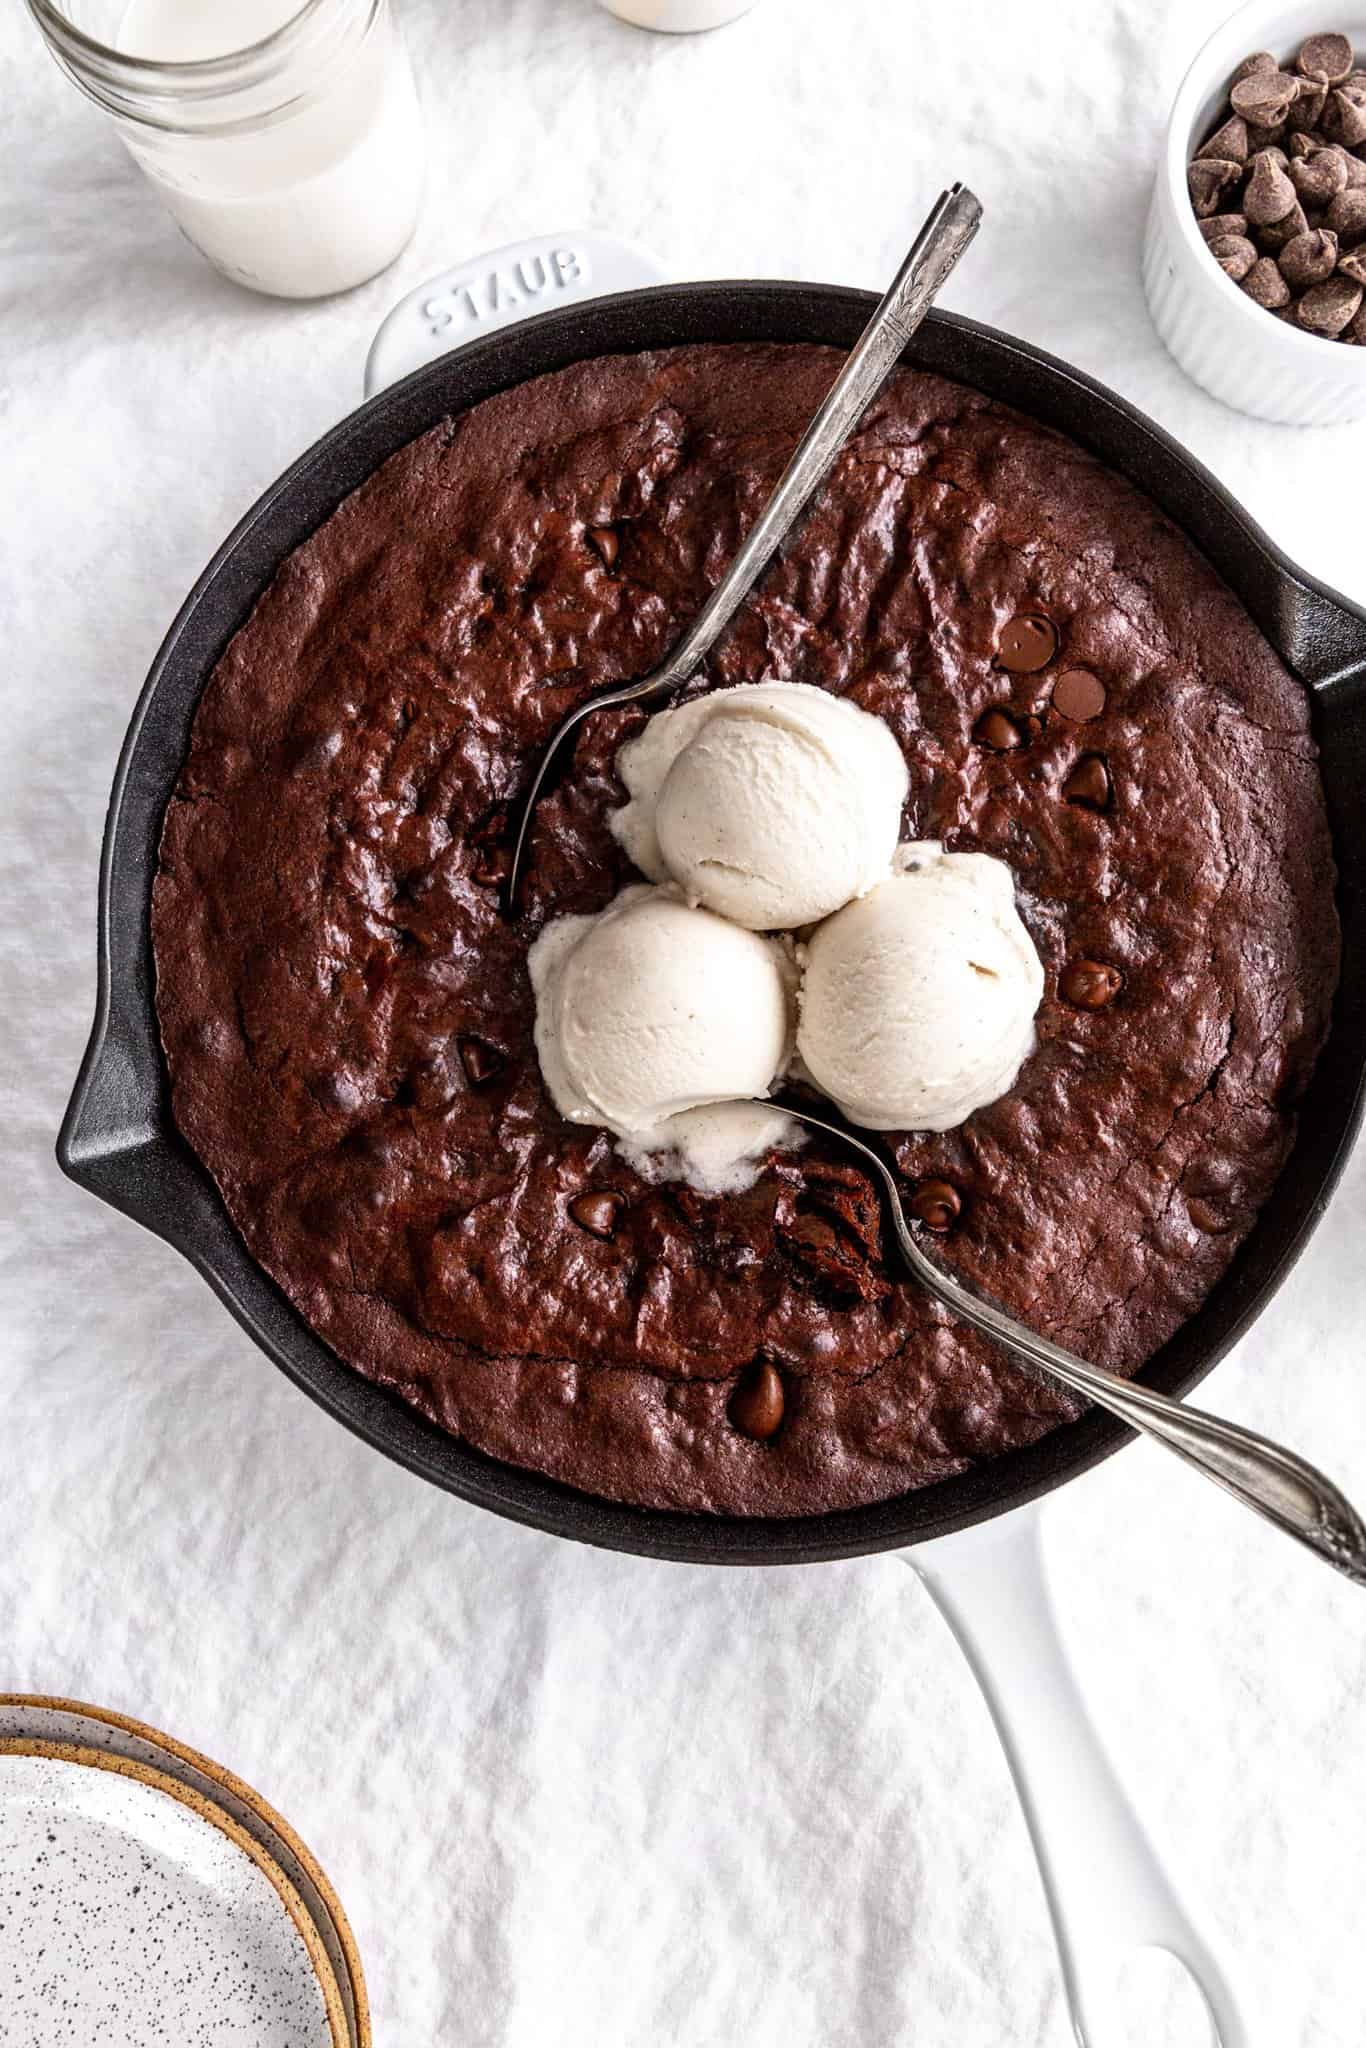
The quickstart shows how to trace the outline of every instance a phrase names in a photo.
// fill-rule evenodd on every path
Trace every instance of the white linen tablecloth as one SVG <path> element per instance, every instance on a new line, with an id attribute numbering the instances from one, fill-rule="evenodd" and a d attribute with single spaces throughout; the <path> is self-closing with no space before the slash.
<path id="1" fill-rule="evenodd" d="M 367 340 L 387 305 L 437 267 L 524 233 L 592 225 L 654 248 L 678 276 L 774 275 L 881 285 L 935 190 L 960 175 L 982 195 L 988 224 L 946 301 L 1044 345 L 1115 385 L 1203 457 L 1306 568 L 1366 599 L 1361 501 L 1366 429 L 1302 433 L 1235 418 L 1183 380 L 1148 326 L 1136 271 L 1141 223 L 1166 104 L 1221 0 L 1062 0 L 1026 10 L 1001 0 L 767 0 L 735 27 L 696 40 L 643 36 L 582 0 L 410 0 L 405 16 L 431 127 L 432 179 L 418 238 L 390 275 L 344 299 L 309 307 L 260 300 L 219 281 L 177 237 L 109 131 L 50 64 L 17 0 L 0 15 L 0 458 L 5 518 L 0 560 L 0 1013 L 4 1162 L 0 1193 L 0 1687 L 70 1693 L 151 1719 L 239 1770 L 292 1818 L 336 1879 L 362 1944 L 383 2048 L 882 2048 L 1064 2048 L 1070 2036 L 1027 1838 L 982 1706 L 939 1620 L 895 1559 L 796 1571 L 710 1572 L 593 1553 L 503 1524 L 423 1486 L 335 1427 L 262 1358 L 176 1255 L 60 1179 L 51 1147 L 91 1018 L 95 873 L 105 797 L 130 705 L 169 618 L 221 535 L 288 460 L 357 400 Z M 1057 1595 L 1089 1693 L 1157 1838 L 1234 1953 L 1267 2048 L 1348 2048 L 1366 2033 L 1360 1930 L 1366 1778 L 1364 1597 L 1155 1452 L 1137 1448 L 1068 1490 L 1050 1512 Z M 1290 1284 L 1207 1390 L 1209 1404 L 1293 1441 L 1366 1497 L 1361 1350 L 1366 1173 L 1358 1159 Z M 1134 2041 L 1183 2048 L 1173 2003 L 1136 1974 Z"/>

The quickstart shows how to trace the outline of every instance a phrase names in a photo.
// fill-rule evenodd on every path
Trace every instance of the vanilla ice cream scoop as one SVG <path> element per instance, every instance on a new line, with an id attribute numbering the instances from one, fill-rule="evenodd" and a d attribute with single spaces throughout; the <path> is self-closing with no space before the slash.
<path id="1" fill-rule="evenodd" d="M 743 1184 L 757 1155 L 780 1136 L 773 1113 L 750 1099 L 764 1097 L 791 1057 L 795 975 L 785 947 L 683 902 L 673 890 L 639 885 L 626 889 L 599 915 L 561 917 L 547 926 L 532 946 L 529 963 L 536 1004 L 535 1039 L 544 1080 L 559 1110 L 573 1122 L 605 1126 L 623 1140 L 630 1157 L 675 1154 L 688 1178 L 716 1190 Z M 715 1105 L 744 1105 L 722 1116 Z"/>
<path id="2" fill-rule="evenodd" d="M 1045 985 L 1041 963 L 1016 907 L 1011 869 L 988 855 L 944 852 L 936 842 L 903 847 L 896 874 L 819 926 L 807 944 L 796 1047 L 807 1074 L 855 1123 L 873 1129 L 949 1129 L 1008 1091 L 1034 1044 L 1034 1019 Z"/>
<path id="3" fill-rule="evenodd" d="M 689 900 L 756 932 L 797 927 L 819 920 L 870 889 L 889 874 L 909 780 L 901 749 L 884 721 L 813 685 L 773 682 L 719 690 L 656 715 L 618 754 L 617 768 L 631 800 L 611 817 L 613 831 L 637 867 L 656 882 L 675 881 Z"/>

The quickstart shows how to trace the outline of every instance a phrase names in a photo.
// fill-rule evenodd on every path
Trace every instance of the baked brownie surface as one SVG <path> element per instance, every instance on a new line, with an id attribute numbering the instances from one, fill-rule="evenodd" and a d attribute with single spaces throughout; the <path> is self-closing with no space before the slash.
<path id="1" fill-rule="evenodd" d="M 524 915 L 510 926 L 499 909 L 516 800 L 551 729 L 584 695 L 651 668 L 695 611 L 763 501 L 841 359 L 816 347 L 697 347 L 586 363 L 499 396 L 398 452 L 285 564 L 209 680 L 164 830 L 153 904 L 158 1006 L 177 1118 L 255 1257 L 341 1356 L 483 1451 L 621 1501 L 764 1515 L 832 1509 L 883 1498 L 1032 1440 L 1075 1410 L 905 1284 L 883 1259 L 874 1191 L 833 1147 L 777 1156 L 750 1193 L 718 1199 L 640 1181 L 603 1134 L 564 1123 L 541 1086 L 526 951 L 550 915 L 601 908 L 632 875 L 610 833 L 615 751 L 644 715 L 622 710 L 589 721 L 567 777 L 540 813 Z M 1338 963 L 1332 861 L 1305 695 L 1210 567 L 1149 502 L 1067 440 L 956 384 L 907 372 L 877 402 L 787 556 L 771 570 L 707 672 L 710 686 L 784 677 L 841 692 L 888 722 L 910 764 L 906 833 L 1008 861 L 1048 978 L 1035 1051 L 1009 1095 L 952 1133 L 895 1138 L 897 1162 L 943 1260 L 1059 1342 L 1127 1373 L 1173 1333 L 1224 1272 L 1288 1154 L 1295 1104 L 1325 1032 Z M 1022 674 L 1045 630 L 1010 626 L 1033 612 L 1057 627 L 1057 658 Z"/>

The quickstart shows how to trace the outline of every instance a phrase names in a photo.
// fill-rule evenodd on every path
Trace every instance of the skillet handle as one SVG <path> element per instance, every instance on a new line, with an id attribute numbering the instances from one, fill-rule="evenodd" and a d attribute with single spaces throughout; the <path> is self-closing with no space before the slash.
<path id="1" fill-rule="evenodd" d="M 665 272 L 654 257 L 609 235 L 579 230 L 537 237 L 483 252 L 411 289 L 386 315 L 372 342 L 365 367 L 364 394 L 367 399 L 409 373 L 469 341 L 539 314 L 606 294 L 666 282 Z"/>
<path id="2" fill-rule="evenodd" d="M 1121 1958 L 1136 1949 L 1155 1948 L 1172 1954 L 1200 1989 L 1218 2048 L 1248 2048 L 1250 2034 L 1225 1971 L 1181 1903 L 1099 1741 L 1058 1631 L 1046 1578 L 1037 1509 L 1028 1508 L 902 1554 L 947 1621 L 983 1693 L 1015 1784 L 1038 1863 L 1058 1949 L 1072 2023 L 1082 2048 L 1108 2048 L 1129 2036 L 1119 2031 L 1118 1975 Z"/>

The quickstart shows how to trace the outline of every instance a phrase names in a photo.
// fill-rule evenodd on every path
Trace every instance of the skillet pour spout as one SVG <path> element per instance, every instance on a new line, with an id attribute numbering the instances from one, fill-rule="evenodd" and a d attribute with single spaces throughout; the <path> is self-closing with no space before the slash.
<path id="1" fill-rule="evenodd" d="M 156 658 L 130 722 L 111 797 L 100 873 L 98 1012 L 57 1147 L 68 1176 L 173 1244 L 199 1268 L 252 1338 L 328 1412 L 387 1455 L 458 1496 L 540 1529 L 652 1557 L 716 1563 L 802 1563 L 898 1549 L 969 1526 L 1038 1497 L 1127 1442 L 1125 1425 L 1093 1410 L 1030 1445 L 907 1495 L 855 1510 L 782 1519 L 746 1519 L 640 1509 L 600 1500 L 482 1456 L 340 1362 L 247 1255 L 208 1176 L 174 1129 L 155 1009 L 149 909 L 162 818 L 185 753 L 196 704 L 213 667 L 286 556 L 392 453 L 440 421 L 516 384 L 594 356 L 703 342 L 816 343 L 849 350 L 870 319 L 875 295 L 831 286 L 788 283 L 701 283 L 616 294 L 485 336 L 389 387 L 333 428 L 271 487 L 229 536 L 186 600 Z M 1145 492 L 1203 550 L 1311 694 L 1338 875 L 1345 962 L 1329 1038 L 1304 1099 L 1295 1148 L 1252 1233 L 1215 1291 L 1138 1377 L 1144 1387 L 1184 1395 L 1248 1328 L 1292 1265 L 1326 1206 L 1361 1115 L 1366 1039 L 1366 613 L 1304 575 L 1281 555 L 1215 479 L 1129 404 L 1064 364 L 1006 335 L 954 316 L 931 311 L 901 360 L 972 386 L 1071 436 Z"/>

